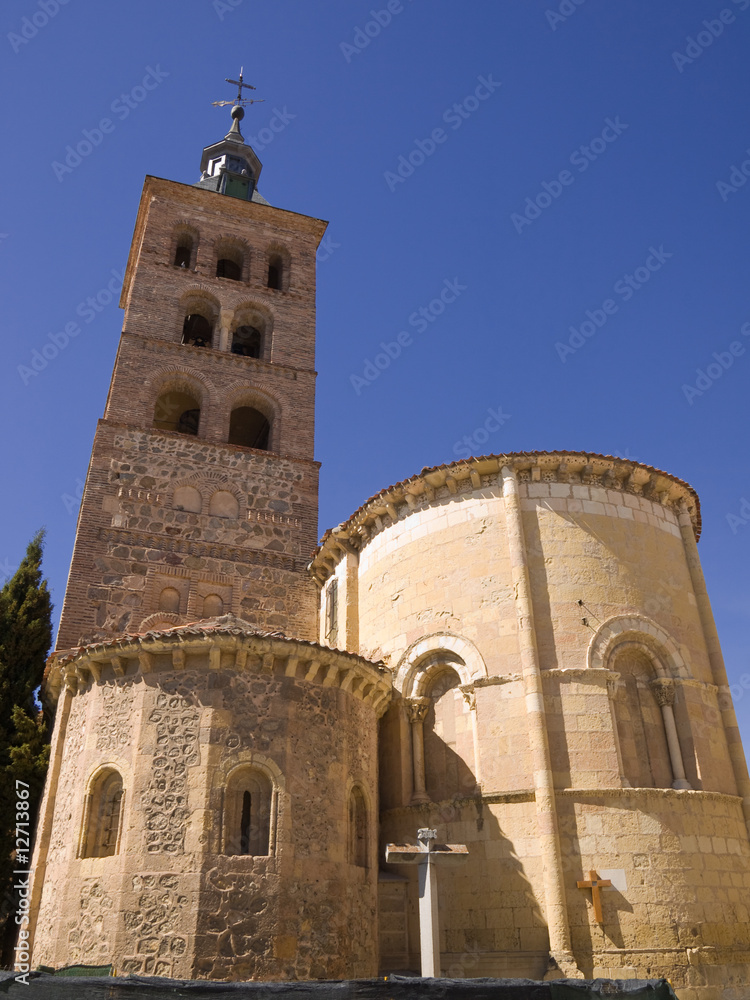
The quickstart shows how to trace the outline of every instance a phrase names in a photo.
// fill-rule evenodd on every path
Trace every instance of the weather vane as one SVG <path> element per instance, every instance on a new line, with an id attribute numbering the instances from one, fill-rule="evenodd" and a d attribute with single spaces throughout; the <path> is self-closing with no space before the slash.
<path id="1" fill-rule="evenodd" d="M 229 78 L 225 78 L 227 82 L 232 84 L 238 87 L 237 97 L 232 101 L 225 100 L 212 102 L 212 106 L 225 106 L 229 105 L 242 106 L 258 103 L 262 103 L 264 99 L 257 99 L 243 98 L 242 93 L 243 88 L 246 89 L 256 90 L 254 86 L 243 82 L 243 78 L 244 66 L 241 69 L 238 80 L 233 80 Z"/>

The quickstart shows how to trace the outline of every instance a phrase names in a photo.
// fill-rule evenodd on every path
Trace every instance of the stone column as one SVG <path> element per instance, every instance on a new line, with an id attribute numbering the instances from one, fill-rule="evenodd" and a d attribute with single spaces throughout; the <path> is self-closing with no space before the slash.
<path id="1" fill-rule="evenodd" d="M 623 787 L 632 787 L 631 783 L 625 774 L 618 726 L 616 704 L 615 704 L 618 694 L 618 683 L 620 675 L 613 671 L 607 678 L 607 688 L 613 734 L 620 778 Z"/>
<path id="2" fill-rule="evenodd" d="M 233 310 L 221 309 L 218 321 L 219 331 L 218 349 L 225 352 L 229 350 L 230 346 L 230 330 L 233 317 Z"/>
<path id="3" fill-rule="evenodd" d="M 423 726 L 430 703 L 430 698 L 415 698 L 407 700 L 406 705 L 412 733 L 413 779 L 414 788 L 410 804 L 423 804 L 431 801 L 426 791 L 424 751 L 424 737 Z"/>
<path id="4" fill-rule="evenodd" d="M 674 682 L 668 678 L 656 678 L 650 685 L 661 709 L 668 746 L 674 779 L 671 787 L 677 789 L 690 789 L 691 785 L 686 779 L 682 754 L 674 716 L 673 707 L 675 696 Z"/>
<path id="5" fill-rule="evenodd" d="M 471 721 L 475 768 L 474 773 L 477 791 L 481 790 L 481 763 L 478 726 L 477 717 L 477 707 L 476 692 L 473 684 L 460 687 L 463 698 L 471 713 Z"/>
<path id="6" fill-rule="evenodd" d="M 679 521 L 685 553 L 713 676 L 714 683 L 718 685 L 718 703 L 722 718 L 729 754 L 738 791 L 743 801 L 743 810 L 747 827 L 750 835 L 750 778 L 740 736 L 739 728 L 731 696 L 726 670 L 698 553 L 694 529 L 687 505 L 683 500 L 680 508 Z"/>
<path id="7" fill-rule="evenodd" d="M 517 478 L 513 469 L 505 465 L 500 474 L 506 513 L 506 529 L 510 554 L 511 570 L 515 593 L 518 637 L 534 775 L 535 797 L 544 874 L 545 906 L 550 942 L 550 954 L 564 975 L 570 978 L 583 978 L 572 953 L 554 789 L 548 739 L 541 672 L 536 641 L 531 590 Z"/>

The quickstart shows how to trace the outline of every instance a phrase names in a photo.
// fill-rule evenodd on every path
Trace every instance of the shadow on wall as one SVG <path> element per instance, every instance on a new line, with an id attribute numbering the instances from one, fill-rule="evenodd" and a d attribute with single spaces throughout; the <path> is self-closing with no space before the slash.
<path id="1" fill-rule="evenodd" d="M 497 817 L 477 793 L 474 773 L 462 757 L 432 729 L 425 737 L 425 767 L 428 793 L 440 786 L 451 795 L 423 805 L 389 808 L 381 813 L 379 856 L 382 868 L 389 872 L 386 892 L 392 888 L 392 878 L 404 880 L 405 913 L 395 912 L 391 901 L 388 916 L 391 932 L 399 920 L 404 920 L 407 941 L 398 949 L 396 934 L 381 935 L 381 972 L 409 972 L 419 975 L 418 871 L 415 866 L 384 865 L 386 843 L 417 843 L 417 829 L 427 827 L 437 829 L 439 841 L 469 845 L 469 860 L 456 867 L 439 868 L 438 877 L 441 935 L 442 974 L 454 979 L 494 976 L 542 978 L 548 967 L 549 939 L 544 916 L 509 833 L 503 829 Z M 518 835 L 527 835 L 535 828 L 536 812 L 533 797 L 507 805 L 509 824 Z M 440 706 L 450 688 L 443 690 L 450 678 L 438 679 L 432 691 L 437 703 L 428 711 L 445 722 L 445 706 Z"/>

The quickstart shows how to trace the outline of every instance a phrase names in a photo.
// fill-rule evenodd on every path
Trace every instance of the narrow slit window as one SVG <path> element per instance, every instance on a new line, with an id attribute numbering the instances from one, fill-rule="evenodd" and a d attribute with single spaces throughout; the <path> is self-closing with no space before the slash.
<path id="1" fill-rule="evenodd" d="M 230 776 L 225 793 L 223 828 L 224 832 L 223 853 L 232 856 L 268 856 L 271 849 L 271 820 L 273 805 L 273 785 L 268 776 L 255 768 L 242 766 Z"/>
<path id="2" fill-rule="evenodd" d="M 251 815 L 251 810 L 252 798 L 249 791 L 244 791 L 243 795 L 241 820 L 240 829 L 240 854 L 245 855 L 250 854 Z"/>

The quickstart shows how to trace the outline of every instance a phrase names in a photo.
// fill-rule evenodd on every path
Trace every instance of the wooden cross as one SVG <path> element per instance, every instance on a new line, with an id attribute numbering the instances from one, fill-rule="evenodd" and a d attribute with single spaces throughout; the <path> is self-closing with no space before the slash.
<path id="1" fill-rule="evenodd" d="M 421 971 L 422 977 L 440 977 L 439 919 L 436 863 L 468 860 L 468 846 L 462 845 L 436 844 L 437 830 L 419 829 L 417 834 L 419 845 L 399 844 L 388 844 L 386 848 L 386 862 L 398 864 L 414 864 L 418 865 L 419 887 L 419 904 Z"/>
<path id="2" fill-rule="evenodd" d="M 612 881 L 608 879 L 601 879 L 595 870 L 589 870 L 589 880 L 578 881 L 576 886 L 580 889 L 591 889 L 592 895 L 592 901 L 595 918 L 598 923 L 603 923 L 603 918 L 600 893 L 601 889 L 612 886 Z"/>

